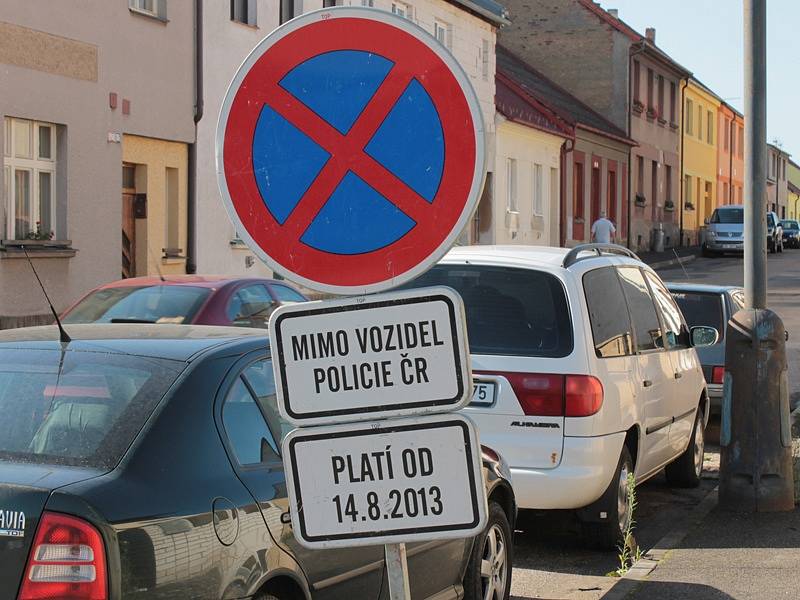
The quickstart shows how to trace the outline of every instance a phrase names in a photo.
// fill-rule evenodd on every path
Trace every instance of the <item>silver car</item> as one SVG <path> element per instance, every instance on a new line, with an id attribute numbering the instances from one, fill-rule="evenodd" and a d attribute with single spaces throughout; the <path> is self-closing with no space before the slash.
<path id="1" fill-rule="evenodd" d="M 706 220 L 707 227 L 702 244 L 702 252 L 705 257 L 724 252 L 743 252 L 744 246 L 743 232 L 744 226 L 744 207 L 740 205 L 726 205 L 716 208 L 710 218 Z"/>

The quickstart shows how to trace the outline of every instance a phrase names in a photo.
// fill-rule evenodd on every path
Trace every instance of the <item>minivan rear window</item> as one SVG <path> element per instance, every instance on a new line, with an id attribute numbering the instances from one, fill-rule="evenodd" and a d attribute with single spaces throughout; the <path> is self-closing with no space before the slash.
<path id="1" fill-rule="evenodd" d="M 0 349 L 0 459 L 23 462 L 111 468 L 116 465 L 157 404 L 183 369 L 184 363 L 173 361 L 97 352 L 14 349 Z"/>
<path id="2" fill-rule="evenodd" d="M 563 285 L 555 276 L 536 270 L 480 265 L 438 265 L 403 287 L 412 288 L 439 285 L 451 287 L 461 295 L 464 301 L 470 350 L 474 354 L 492 354 L 539 357 L 561 357 L 569 355 L 573 348 L 573 335 L 570 314 Z"/>

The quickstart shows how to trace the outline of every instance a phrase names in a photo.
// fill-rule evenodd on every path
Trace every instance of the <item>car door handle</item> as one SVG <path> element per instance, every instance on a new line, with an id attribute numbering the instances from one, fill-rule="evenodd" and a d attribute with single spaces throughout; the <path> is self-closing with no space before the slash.
<path id="1" fill-rule="evenodd" d="M 674 378 L 677 379 L 683 378 L 682 377 L 682 373 L 680 372 L 675 372 L 674 374 Z"/>
<path id="2" fill-rule="evenodd" d="M 643 383 L 644 387 L 648 387 L 652 386 L 653 382 L 650 380 L 644 380 Z"/>

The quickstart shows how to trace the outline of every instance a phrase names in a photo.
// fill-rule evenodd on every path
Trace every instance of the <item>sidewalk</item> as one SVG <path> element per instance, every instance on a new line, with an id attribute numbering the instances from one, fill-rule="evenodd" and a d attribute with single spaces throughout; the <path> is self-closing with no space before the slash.
<path id="1" fill-rule="evenodd" d="M 647 252 L 637 253 L 640 259 L 654 269 L 660 269 L 687 263 L 692 261 L 701 254 L 701 250 L 699 246 L 690 246 L 671 249 L 661 252 Z"/>

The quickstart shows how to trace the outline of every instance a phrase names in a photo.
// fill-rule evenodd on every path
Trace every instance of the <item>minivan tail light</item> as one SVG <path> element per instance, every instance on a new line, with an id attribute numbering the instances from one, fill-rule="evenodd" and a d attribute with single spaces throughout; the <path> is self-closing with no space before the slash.
<path id="1" fill-rule="evenodd" d="M 604 393 L 602 383 L 596 378 L 592 376 L 582 375 L 567 375 L 565 385 L 565 416 L 570 417 L 582 417 L 594 415 L 599 411 L 602 405 Z"/>
<path id="2" fill-rule="evenodd" d="M 712 369 L 712 377 L 711 383 L 716 384 L 723 384 L 724 380 L 725 370 L 724 366 L 714 366 Z"/>
<path id="3" fill-rule="evenodd" d="M 44 512 L 38 527 L 19 594 L 18 600 L 47 600 L 51 599 L 80 600 L 107 600 L 106 564 L 104 543 L 97 529 L 82 519 L 58 513 Z"/>
<path id="4" fill-rule="evenodd" d="M 598 412 L 602 406 L 604 394 L 602 384 L 596 377 L 585 375 L 571 375 L 482 371 L 474 373 L 501 376 L 507 379 L 512 388 L 523 411 L 526 416 L 556 416 L 579 417 L 590 416 Z"/>

